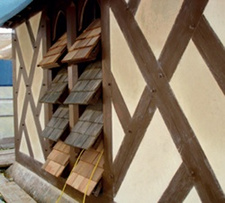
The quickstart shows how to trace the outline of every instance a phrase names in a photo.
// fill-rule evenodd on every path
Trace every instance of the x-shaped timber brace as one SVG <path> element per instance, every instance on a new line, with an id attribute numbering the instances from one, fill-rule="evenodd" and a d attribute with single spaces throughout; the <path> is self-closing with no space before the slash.
<path id="1" fill-rule="evenodd" d="M 134 17 L 139 5 L 140 0 L 130 0 L 128 4 L 123 0 L 111 0 L 109 3 L 119 26 L 127 42 L 145 81 L 147 83 L 132 119 L 117 86 L 112 74 L 111 73 L 112 91 L 112 100 L 118 99 L 120 103 L 114 103 L 115 108 L 125 133 L 125 136 L 113 164 L 115 179 L 115 187 L 114 194 L 117 193 L 139 146 L 157 107 L 158 108 L 164 120 L 174 142 L 181 156 L 183 162 L 159 202 L 164 202 L 175 196 L 180 200 L 184 199 L 194 185 L 195 186 L 202 201 L 205 202 L 225 202 L 224 194 L 198 141 L 192 129 L 180 107 L 169 84 L 169 82 L 191 38 L 192 38 L 200 53 L 207 63 L 213 75 L 223 92 L 225 93 L 225 87 L 223 81 L 225 81 L 224 67 L 224 50 L 222 45 L 217 37 L 213 32 L 203 15 L 204 9 L 208 2 L 207 0 L 194 1 L 185 0 L 167 40 L 158 61 L 156 59 L 151 49 Z M 206 31 L 215 42 L 216 49 L 222 54 L 216 56 L 216 61 L 214 55 L 209 46 L 204 39 L 202 35 Z M 184 189 L 182 194 L 176 194 L 178 190 L 178 183 L 183 182 L 181 181 L 185 180 L 182 186 Z M 120 112 L 121 107 L 123 110 L 123 116 Z M 126 154 L 130 155 L 128 158 Z M 170 194 L 169 198 L 167 194 Z"/>

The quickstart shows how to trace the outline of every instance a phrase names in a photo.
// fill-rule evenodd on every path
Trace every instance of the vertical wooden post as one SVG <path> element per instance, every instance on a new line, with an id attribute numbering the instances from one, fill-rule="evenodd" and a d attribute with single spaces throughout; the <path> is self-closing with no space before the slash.
<path id="1" fill-rule="evenodd" d="M 51 44 L 50 29 L 49 20 L 45 12 L 43 12 L 42 15 L 41 23 L 42 41 L 43 43 L 42 50 L 43 56 L 47 52 Z M 43 81 L 42 85 L 43 87 L 43 91 L 45 91 L 47 90 L 49 86 L 51 81 L 52 81 L 52 77 L 51 70 L 45 69 L 43 71 Z M 44 105 L 44 109 L 45 117 L 44 119 L 45 125 L 46 126 L 52 116 L 52 104 L 48 104 L 46 103 L 42 105 Z M 45 158 L 50 153 L 53 142 L 47 139 L 46 138 L 44 147 L 45 149 Z"/>
<path id="2" fill-rule="evenodd" d="M 77 25 L 76 8 L 73 2 L 67 9 L 67 47 L 68 49 L 72 46 L 75 41 L 77 34 Z M 71 91 L 73 87 L 76 83 L 78 79 L 78 66 L 76 65 L 69 65 L 68 68 L 68 84 L 69 92 Z M 69 121 L 70 129 L 72 129 L 77 121 L 78 121 L 79 115 L 79 106 L 77 105 L 69 105 Z M 70 161 L 70 167 L 72 168 L 75 161 L 75 157 L 76 151 L 71 146 L 71 153 L 70 151 L 71 156 Z"/>
<path id="3" fill-rule="evenodd" d="M 101 18 L 102 34 L 102 60 L 103 82 L 103 109 L 104 137 L 104 156 L 105 162 L 104 167 L 103 182 L 104 186 L 103 187 L 104 194 L 108 196 L 109 198 L 113 199 L 114 174 L 113 166 L 112 161 L 113 161 L 112 152 L 112 116 L 111 107 L 112 103 L 111 98 L 111 78 L 110 73 L 111 69 L 110 64 L 110 45 L 109 34 L 110 30 L 109 25 L 109 1 L 107 0 L 105 1 L 101 1 L 101 12 L 102 20 Z"/>

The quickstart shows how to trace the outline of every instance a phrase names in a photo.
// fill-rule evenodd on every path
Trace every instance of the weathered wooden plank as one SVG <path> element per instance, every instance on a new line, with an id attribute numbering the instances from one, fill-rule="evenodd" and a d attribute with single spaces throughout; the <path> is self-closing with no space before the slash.
<path id="1" fill-rule="evenodd" d="M 102 24 L 102 34 L 101 38 L 102 42 L 102 65 L 103 79 L 103 83 L 102 85 L 104 90 L 103 99 L 103 110 L 104 114 L 103 118 L 104 126 L 103 132 L 104 140 L 104 158 L 105 162 L 104 167 L 103 181 L 104 185 L 103 190 L 103 194 L 106 194 L 108 197 L 113 198 L 114 182 L 113 178 L 114 176 L 112 160 L 113 160 L 112 149 L 112 116 L 111 93 L 111 77 L 110 73 L 111 68 L 110 57 L 110 42 L 109 37 L 110 32 L 109 11 L 109 0 L 103 0 L 105 1 L 101 1 L 101 16 L 105 16 L 103 17 L 101 22 Z"/>
<path id="2" fill-rule="evenodd" d="M 115 189 L 114 193 L 116 194 L 118 191 L 127 172 L 134 157 L 143 138 L 156 109 L 155 103 L 151 100 L 151 96 L 149 91 L 147 87 L 146 87 L 143 93 L 136 109 L 133 117 L 130 123 L 124 124 L 124 126 L 128 126 L 128 127 L 124 129 L 125 135 L 125 136 L 119 149 L 113 164 L 114 165 L 115 183 L 114 185 Z M 126 155 L 129 154 L 129 156 Z"/>
<path id="3" fill-rule="evenodd" d="M 100 67 L 99 62 L 97 62 L 97 68 L 95 63 L 91 64 L 87 67 L 86 68 L 83 74 L 82 74 L 73 88 L 71 93 L 70 94 L 64 102 L 64 104 L 88 104 L 93 103 L 93 100 L 96 100 L 96 96 L 100 96 L 101 95 L 96 93 L 100 91 L 101 82 L 102 84 L 102 79 L 97 79 L 94 77 L 99 77 L 99 72 L 101 72 L 101 68 Z"/>
<path id="4" fill-rule="evenodd" d="M 221 188 L 199 143 L 195 135 L 181 109 L 169 85 L 167 78 L 163 77 L 159 78 L 160 75 L 165 75 L 161 68 L 157 62 L 154 55 L 136 22 L 131 12 L 127 8 L 125 2 L 118 0 L 110 1 L 112 10 L 122 31 L 135 58 L 135 59 L 152 95 L 156 101 L 157 106 L 159 109 L 177 148 L 182 147 L 182 152 L 180 149 L 179 151 L 185 164 L 188 168 L 190 173 L 195 171 L 196 177 L 199 181 L 196 185 L 197 190 L 199 186 L 204 192 L 200 194 L 202 200 L 209 202 L 224 201 L 225 198 Z M 195 12 L 195 15 L 200 18 L 205 5 L 207 4 L 207 1 L 190 2 L 184 1 L 186 12 L 188 8 Z M 122 14 L 126 12 L 126 16 Z M 189 142 L 185 142 L 188 138 Z M 189 153 L 191 149 L 192 154 Z M 197 155 L 199 156 L 193 156 L 193 154 Z"/>
<path id="5" fill-rule="evenodd" d="M 181 165 L 174 176 L 164 193 L 158 202 L 161 203 L 166 203 L 171 202 L 182 203 L 190 191 L 193 187 L 194 184 L 192 178 L 189 174 L 184 164 L 181 164 Z"/>
<path id="6" fill-rule="evenodd" d="M 91 26 L 95 26 L 97 24 L 94 22 L 78 37 L 77 37 L 75 42 L 74 44 L 70 46 L 68 54 L 63 58 L 62 62 L 69 63 L 78 63 L 83 61 L 87 61 L 91 60 L 97 56 L 97 49 L 94 48 L 97 47 L 97 46 L 100 40 L 101 29 L 100 27 L 96 27 L 92 28 Z M 98 19 L 94 21 L 99 21 L 99 19 Z"/>
<path id="7" fill-rule="evenodd" d="M 197 24 L 198 18 L 198 16 L 194 18 L 191 18 L 193 15 L 187 15 L 188 11 L 184 12 L 186 8 L 185 4 L 182 8 L 176 19 L 175 23 L 167 40 L 162 52 L 159 60 L 162 65 L 163 68 L 168 79 L 170 79 L 172 76 L 187 45 L 194 31 L 194 28 L 193 30 L 189 28 L 189 24 Z M 131 134 L 127 133 L 124 138 L 124 140 L 120 148 L 121 149 L 127 149 L 132 151 L 132 153 L 127 152 L 134 155 L 135 153 L 135 148 L 137 151 L 137 147 L 131 148 L 133 147 L 129 147 L 131 142 L 137 138 L 135 138 L 136 134 L 134 133 Z M 124 158 L 118 161 L 118 163 L 122 163 L 126 160 L 125 156 Z M 150 93 L 149 93 L 145 90 L 146 93 L 144 95 L 148 94 L 150 95 L 146 97 L 146 99 L 151 97 Z M 124 164 L 123 167 L 127 167 L 126 171 L 129 167 L 130 164 Z M 145 135 L 143 134 L 137 136 L 141 139 L 139 141 L 142 141 L 141 137 Z M 136 141 L 135 142 L 138 146 L 140 142 Z M 130 126 L 134 125 L 132 121 Z M 194 12 L 190 9 L 189 9 L 191 13 Z M 155 109 L 153 105 L 151 108 Z M 119 149 L 119 154 L 121 154 L 120 151 Z M 169 53 L 174 53 L 170 56 L 171 54 Z M 142 105 L 140 104 L 140 106 L 144 106 Z M 115 103 L 118 102 L 117 100 Z M 124 119 L 120 119 L 123 120 L 124 122 Z M 154 113 L 154 111 L 151 112 Z"/>
<path id="8" fill-rule="evenodd" d="M 66 143 L 72 146 L 81 148 L 88 149 L 92 146 L 97 139 L 100 134 L 101 134 L 103 127 L 103 123 L 102 118 L 103 114 L 102 111 L 99 111 L 99 108 L 101 108 L 102 104 L 97 104 L 97 111 L 95 106 L 89 106 L 84 112 L 72 130 L 72 131 L 66 139 L 65 142 Z"/>
<path id="9" fill-rule="evenodd" d="M 61 56 L 65 53 L 67 44 L 67 36 L 65 33 L 63 36 L 59 38 L 59 39 L 49 50 L 46 54 L 43 59 L 38 65 L 39 66 L 41 66 L 43 68 L 50 68 L 59 67 L 59 61 L 58 61 Z"/>
<path id="10" fill-rule="evenodd" d="M 0 150 L 0 168 L 3 168 L 8 167 L 14 163 L 15 161 L 15 149 L 6 149 L 8 150 L 4 149 L 6 150 Z"/>
<path id="11" fill-rule="evenodd" d="M 207 20 L 203 15 L 200 21 L 194 34 L 192 39 L 209 68 L 214 77 L 224 94 L 225 94 L 225 50 L 223 45 L 220 41 L 216 34 L 211 27 Z"/>
<path id="12" fill-rule="evenodd" d="M 7 203 L 16 203 L 14 202 L 21 203 L 25 203 L 23 202 L 30 203 L 35 203 L 36 201 L 31 198 L 27 193 L 14 182 L 7 179 L 2 175 L 0 175 L 0 192 L 4 198 Z"/>
<path id="13" fill-rule="evenodd" d="M 46 92 L 41 98 L 39 101 L 41 102 L 48 103 L 61 103 L 62 98 L 63 94 L 67 89 L 68 88 L 67 77 L 68 79 L 68 74 L 66 69 L 61 69 L 63 70 L 60 70 L 56 77 L 53 80 L 50 85 L 50 86 Z"/>
<path id="14" fill-rule="evenodd" d="M 133 14 L 134 15 L 135 15 L 138 9 L 139 3 L 140 5 L 141 0 L 129 0 L 128 5 L 130 10 Z"/>
<path id="15" fill-rule="evenodd" d="M 8 138 L 4 138 L 0 139 L 0 150 L 3 149 L 13 149 L 15 144 L 15 138 L 13 137 L 6 137 Z"/>

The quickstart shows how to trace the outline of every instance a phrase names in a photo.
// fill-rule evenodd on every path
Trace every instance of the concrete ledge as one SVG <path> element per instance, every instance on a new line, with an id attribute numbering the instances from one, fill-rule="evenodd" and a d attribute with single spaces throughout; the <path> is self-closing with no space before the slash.
<path id="1" fill-rule="evenodd" d="M 11 166 L 9 168 L 6 172 L 6 176 L 11 178 L 25 191 L 38 202 L 41 203 L 55 203 L 61 192 L 61 191 L 49 183 L 18 163 L 16 162 Z M 78 203 L 78 202 L 70 197 L 66 194 L 64 194 L 61 199 L 60 203 Z"/>

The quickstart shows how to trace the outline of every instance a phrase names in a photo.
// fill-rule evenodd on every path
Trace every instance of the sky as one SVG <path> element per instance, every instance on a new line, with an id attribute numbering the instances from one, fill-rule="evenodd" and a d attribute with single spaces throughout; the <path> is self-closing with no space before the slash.
<path id="1" fill-rule="evenodd" d="M 1 28 L 0 26 L 0 33 L 11 33 L 12 31 L 12 29 Z"/>

